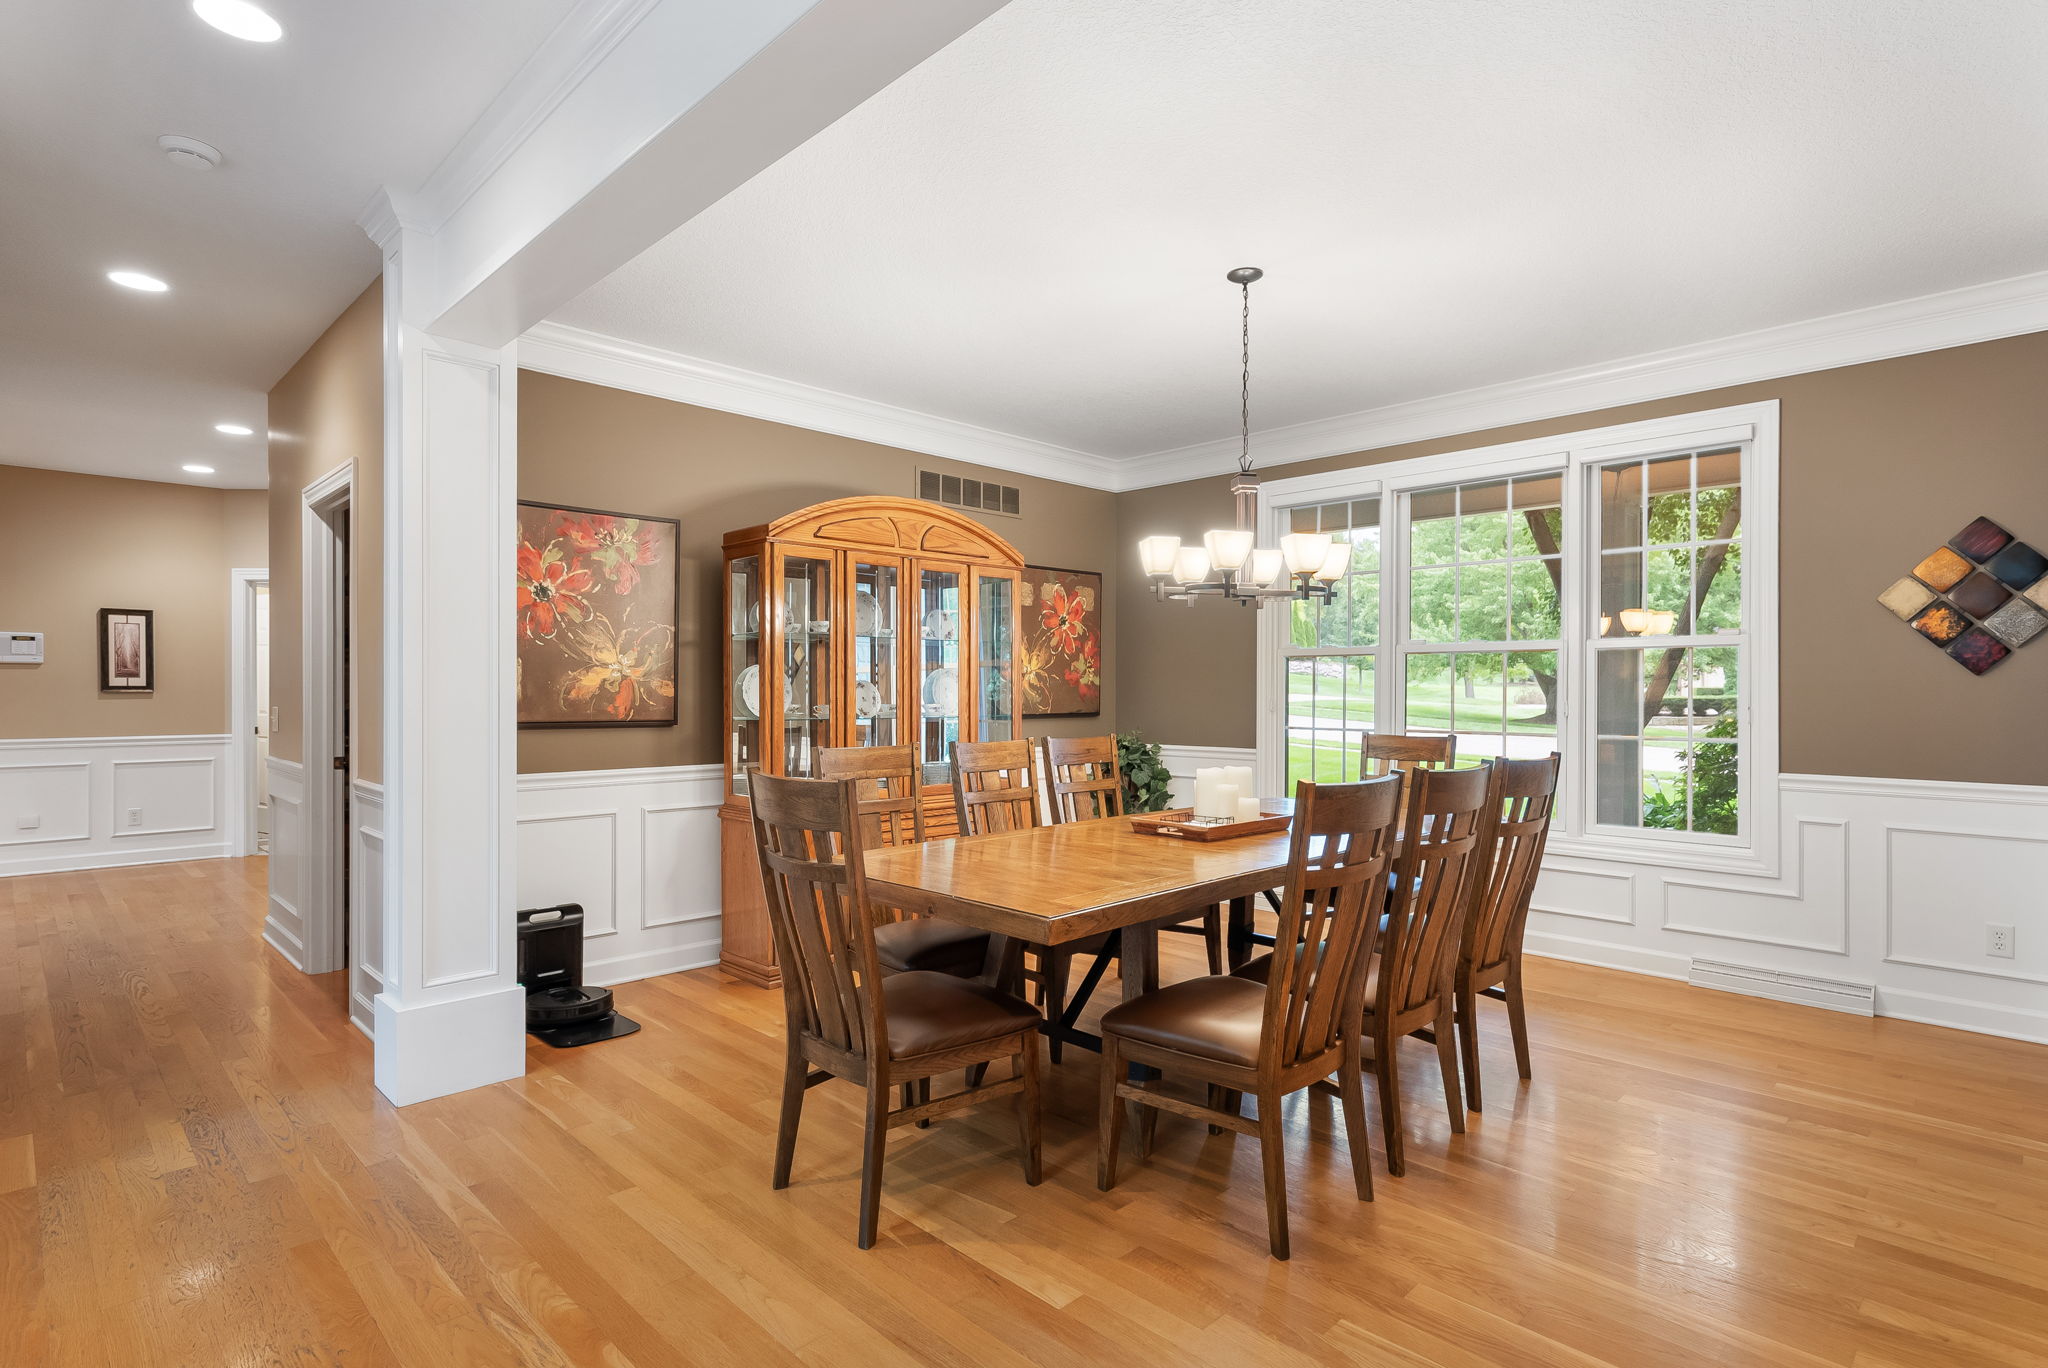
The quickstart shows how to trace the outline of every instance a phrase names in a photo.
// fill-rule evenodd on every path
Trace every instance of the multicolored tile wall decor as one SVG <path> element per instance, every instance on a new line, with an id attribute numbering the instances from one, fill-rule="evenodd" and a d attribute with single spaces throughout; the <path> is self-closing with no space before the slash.
<path id="1" fill-rule="evenodd" d="M 1911 574 L 1896 581 L 1877 597 L 1880 604 L 1972 673 L 1981 675 L 2048 629 L 2048 555 L 2019 540 L 1988 517 L 1979 517 L 1917 564 Z"/>

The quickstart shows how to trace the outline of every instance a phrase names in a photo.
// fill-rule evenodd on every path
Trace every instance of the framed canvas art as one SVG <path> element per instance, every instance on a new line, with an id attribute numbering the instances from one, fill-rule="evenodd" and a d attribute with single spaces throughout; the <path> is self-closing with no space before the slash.
<path id="1" fill-rule="evenodd" d="M 104 608 L 98 611 L 101 692 L 150 693 L 155 689 L 153 610 L 114 609 Z"/>
<path id="2" fill-rule="evenodd" d="M 1024 715 L 1059 717 L 1099 716 L 1104 654 L 1101 614 L 1102 576 L 1097 572 L 1027 565 L 1019 590 L 1023 638 L 1019 655 L 1019 676 Z"/>
<path id="3" fill-rule="evenodd" d="M 673 519 L 522 501 L 519 505 L 516 565 L 518 723 L 525 728 L 673 726 L 678 722 L 676 659 L 679 523 Z"/>

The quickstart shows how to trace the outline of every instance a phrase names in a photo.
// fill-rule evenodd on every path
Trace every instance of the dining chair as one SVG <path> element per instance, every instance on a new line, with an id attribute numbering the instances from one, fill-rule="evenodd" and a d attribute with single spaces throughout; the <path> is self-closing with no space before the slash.
<path id="1" fill-rule="evenodd" d="M 951 747 L 955 809 L 962 838 L 1033 828 L 1042 825 L 1035 748 L 1028 739 L 974 743 L 956 742 Z M 1035 985 L 1048 1020 L 1070 1025 L 1069 991 L 1074 956 L 1084 954 L 1096 957 L 1097 965 L 1084 980 L 1080 1001 L 1084 1002 L 1102 976 L 1100 970 L 1118 952 L 1120 937 L 1113 931 L 1054 946 L 1026 945 L 1025 980 Z M 1063 1039 L 1056 1030 L 1050 1037 L 1050 1058 L 1055 1065 L 1063 1060 Z"/>
<path id="2" fill-rule="evenodd" d="M 859 811 L 865 845 L 870 848 L 920 843 L 925 839 L 925 824 L 919 768 L 914 747 L 827 747 L 817 752 L 815 774 L 820 779 L 856 781 L 860 796 Z M 897 909 L 876 908 L 875 942 L 883 971 L 931 970 L 968 978 L 982 973 L 989 943 L 986 932 L 936 918 L 908 915 Z"/>
<path id="3" fill-rule="evenodd" d="M 1420 769 L 1448 769 L 1456 762 L 1456 735 L 1413 735 L 1365 733 L 1361 745 L 1361 776 L 1368 778 L 1394 773 L 1401 775 L 1405 802 L 1409 776 Z"/>
<path id="4" fill-rule="evenodd" d="M 1122 816 L 1125 812 L 1123 783 L 1114 735 L 1082 738 L 1043 738 L 1039 744 L 1048 805 L 1054 824 Z M 1158 931 L 1204 936 L 1209 974 L 1214 975 L 1226 972 L 1223 913 L 1220 907 L 1212 907 L 1197 919 L 1159 924 Z"/>
<path id="5" fill-rule="evenodd" d="M 1103 1016 L 1098 1188 L 1114 1187 L 1127 1102 L 1192 1118 L 1259 1139 L 1272 1256 L 1289 1258 L 1282 1099 L 1334 1073 L 1339 1082 L 1357 1198 L 1371 1201 L 1372 1188 L 1361 1058 L 1366 1042 L 1358 1030 L 1398 814 L 1399 780 L 1390 777 L 1353 784 L 1298 784 L 1281 925 L 1282 943 L 1296 948 L 1273 963 L 1263 982 L 1241 976 L 1212 976 L 1175 983 L 1114 1007 Z M 1207 1106 L 1164 1093 L 1159 1082 L 1130 1082 L 1124 1077 L 1131 1062 L 1208 1085 Z M 1248 1091 L 1257 1099 L 1255 1119 L 1239 1116 L 1236 1099 Z"/>
<path id="6" fill-rule="evenodd" d="M 780 777 L 750 772 L 752 822 L 783 983 L 787 1049 L 773 1176 L 775 1190 L 788 1187 L 803 1100 L 809 1087 L 836 1077 L 863 1085 L 867 1097 L 857 1244 L 865 1250 L 874 1243 L 887 1132 L 893 1127 L 929 1120 L 980 1102 L 1015 1096 L 1025 1181 L 1036 1186 L 1042 1177 L 1039 1111 L 1038 1013 L 1025 1002 L 978 982 L 920 970 L 884 976 L 877 956 L 863 864 L 865 848 L 856 781 Z M 972 1083 L 947 1096 L 891 1106 L 892 1089 L 940 1074 L 1004 1059 L 1013 1060 L 1013 1075 L 992 1083 Z"/>
<path id="7" fill-rule="evenodd" d="M 1454 1036 L 1454 977 L 1473 880 L 1479 860 L 1477 834 L 1491 781 L 1491 765 L 1459 770 L 1421 768 L 1410 773 L 1400 851 L 1390 885 L 1380 951 L 1364 996 L 1364 1031 L 1381 1100 L 1389 1173 L 1400 1176 L 1405 1168 L 1398 1073 L 1398 1042 L 1411 1033 L 1426 1031 L 1436 1047 L 1452 1132 L 1463 1133 L 1465 1125 Z"/>
<path id="8" fill-rule="evenodd" d="M 1543 759 L 1494 761 L 1477 833 L 1478 871 L 1472 881 L 1471 901 L 1454 978 L 1455 1013 L 1463 1065 L 1466 1104 L 1476 1113 L 1482 1105 L 1477 1034 L 1477 996 L 1489 996 L 1506 1004 L 1519 1076 L 1532 1077 L 1522 983 L 1523 941 L 1532 893 L 1546 847 L 1557 790 L 1560 756 L 1555 753 Z"/>

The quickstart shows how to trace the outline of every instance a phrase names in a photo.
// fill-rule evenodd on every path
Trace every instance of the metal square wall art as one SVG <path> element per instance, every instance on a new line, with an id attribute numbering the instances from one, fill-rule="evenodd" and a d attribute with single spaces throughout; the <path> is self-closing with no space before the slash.
<path id="1" fill-rule="evenodd" d="M 2048 556 L 1987 517 L 1978 517 L 1916 565 L 1909 576 L 1897 580 L 1877 596 L 1879 604 L 1973 674 L 1981 675 L 2036 638 L 2048 638 Z"/>

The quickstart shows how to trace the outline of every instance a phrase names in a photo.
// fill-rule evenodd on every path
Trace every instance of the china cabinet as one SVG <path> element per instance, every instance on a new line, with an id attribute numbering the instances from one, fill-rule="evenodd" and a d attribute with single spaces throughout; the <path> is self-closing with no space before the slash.
<path id="1" fill-rule="evenodd" d="M 1016 700 L 1015 644 L 1019 636 L 1019 554 L 1002 537 L 963 515 L 920 500 L 871 495 L 816 504 L 770 523 L 729 533 L 724 540 L 724 801 L 720 811 L 723 924 L 722 968 L 737 979 L 769 987 L 779 981 L 752 837 L 747 771 L 810 777 L 817 752 L 827 747 L 913 745 L 922 764 L 928 835 L 953 834 L 948 754 L 952 742 L 1012 739 L 1021 735 Z"/>

